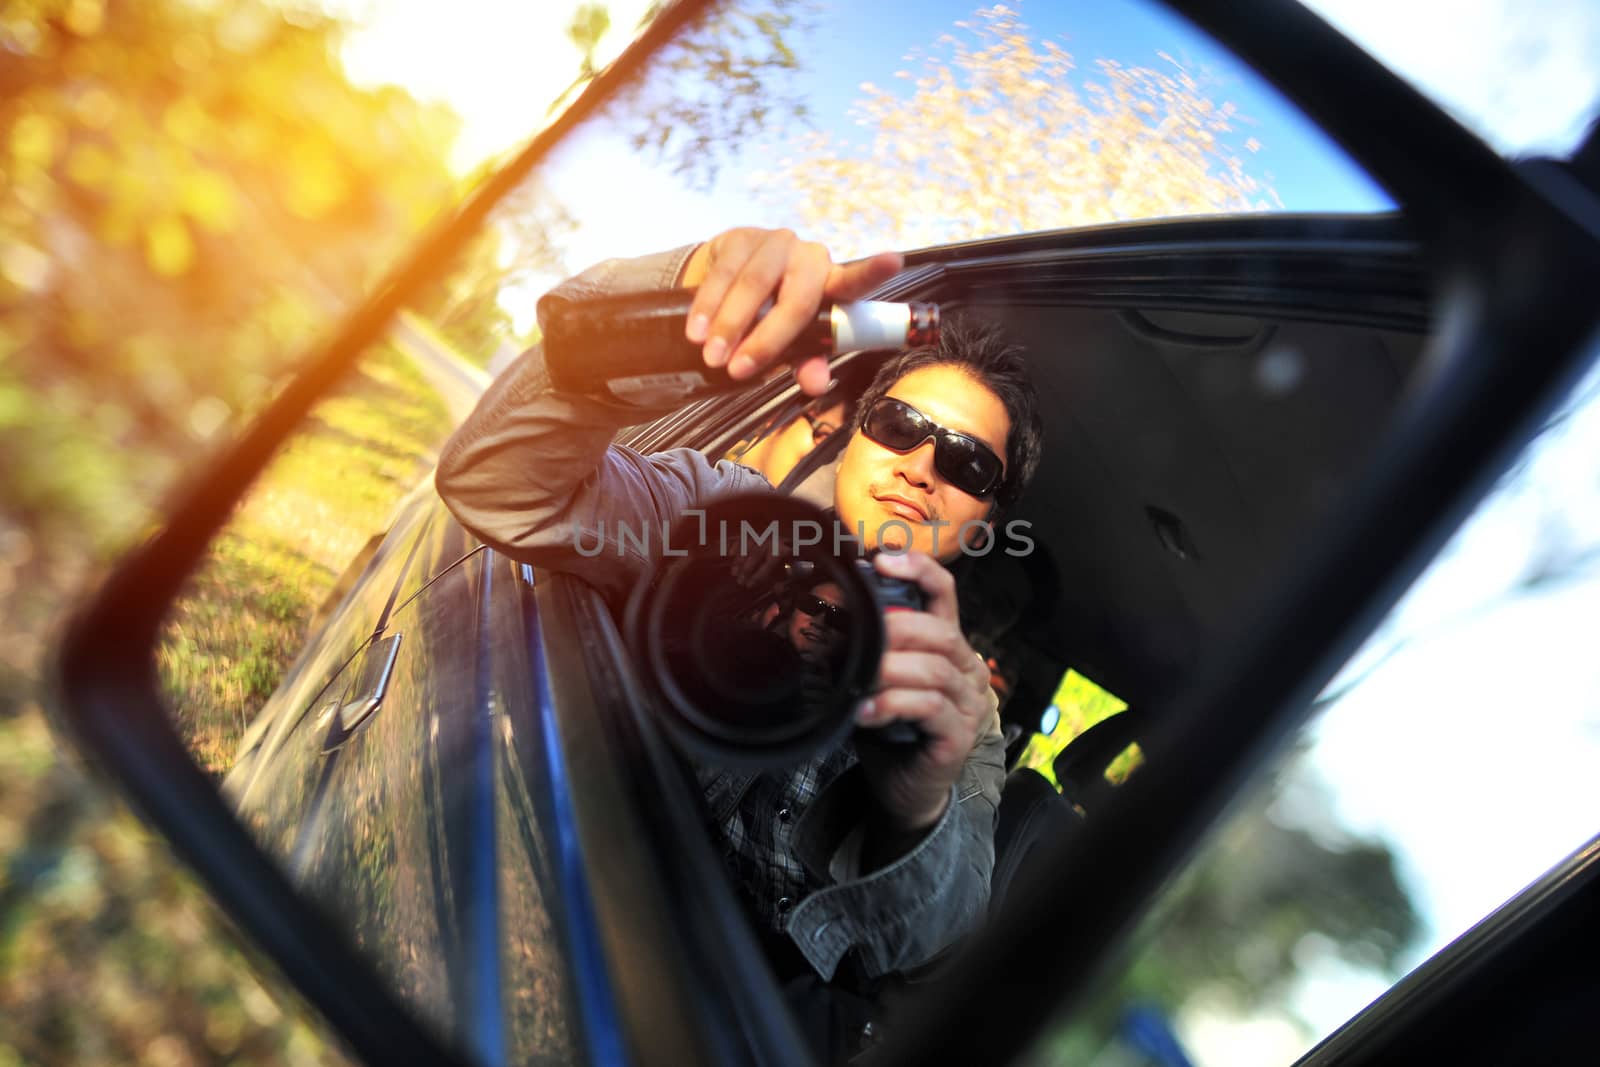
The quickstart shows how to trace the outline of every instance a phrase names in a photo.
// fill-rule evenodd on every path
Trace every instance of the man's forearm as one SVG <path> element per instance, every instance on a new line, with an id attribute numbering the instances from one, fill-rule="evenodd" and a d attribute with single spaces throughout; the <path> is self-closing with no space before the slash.
<path id="1" fill-rule="evenodd" d="M 711 495 L 734 487 L 766 485 L 756 474 L 711 465 L 696 453 L 678 452 L 648 457 L 608 446 L 617 429 L 664 413 L 550 390 L 537 345 L 499 377 L 442 450 L 435 481 L 441 496 L 464 527 L 486 544 L 516 559 L 572 571 L 609 593 L 623 593 L 648 560 L 617 535 L 618 523 L 628 524 L 636 542 L 648 527 L 659 540 L 659 525 Z M 673 286 L 692 248 L 637 259 L 607 261 L 556 287 L 540 303 Z M 578 538 L 599 548 L 588 556 L 578 551 Z"/>

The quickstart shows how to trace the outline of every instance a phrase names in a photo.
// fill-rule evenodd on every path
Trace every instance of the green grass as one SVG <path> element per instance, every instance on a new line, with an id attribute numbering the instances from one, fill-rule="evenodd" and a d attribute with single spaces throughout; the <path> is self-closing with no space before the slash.
<path id="1" fill-rule="evenodd" d="M 442 401 L 405 357 L 386 347 L 366 359 L 353 383 L 322 403 L 250 490 L 167 620 L 157 662 L 164 692 L 188 750 L 205 770 L 220 776 L 228 771 L 246 726 L 300 651 L 312 619 L 347 566 L 374 533 L 383 530 L 396 504 L 424 476 L 452 423 Z"/>

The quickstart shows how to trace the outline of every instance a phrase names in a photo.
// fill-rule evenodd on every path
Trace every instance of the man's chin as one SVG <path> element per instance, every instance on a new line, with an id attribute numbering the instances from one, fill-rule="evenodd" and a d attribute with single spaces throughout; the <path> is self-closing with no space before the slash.
<path id="1" fill-rule="evenodd" d="M 892 553 L 902 553 L 914 550 L 936 555 L 933 551 L 934 528 L 924 522 L 905 517 L 892 506 L 873 501 L 874 506 L 868 509 L 868 517 L 854 517 L 843 521 L 849 533 L 858 537 L 865 551 L 870 552 L 881 550 Z M 939 548 L 945 548 L 944 537 L 939 537 Z"/>

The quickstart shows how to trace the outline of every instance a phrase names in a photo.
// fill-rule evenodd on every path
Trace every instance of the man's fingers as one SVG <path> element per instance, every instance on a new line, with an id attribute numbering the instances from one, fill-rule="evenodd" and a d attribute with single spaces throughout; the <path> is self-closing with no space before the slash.
<path id="1" fill-rule="evenodd" d="M 802 390 L 808 396 L 819 397 L 826 393 L 832 380 L 831 370 L 827 358 L 820 356 L 804 361 L 795 369 L 796 379 Z"/>
<path id="2" fill-rule="evenodd" d="M 723 293 L 721 300 L 712 314 L 706 350 L 707 362 L 714 366 L 729 363 L 764 306 L 772 299 L 786 273 L 795 241 L 794 235 L 786 231 L 777 231 L 766 236 L 754 249 Z M 749 360 L 743 362 L 738 377 L 749 377 L 760 368 Z"/>
<path id="3" fill-rule="evenodd" d="M 884 253 L 847 264 L 834 265 L 824 245 L 800 241 L 792 231 L 739 228 L 718 235 L 692 255 L 684 282 L 697 287 L 685 331 L 689 340 L 704 344 L 703 356 L 708 367 L 726 367 L 734 380 L 752 379 L 774 363 L 815 316 L 825 298 L 848 300 L 862 297 L 904 268 L 899 253 Z M 808 360 L 795 370 L 804 393 L 815 396 L 824 393 L 830 380 L 825 359 Z M 770 302 L 772 306 L 763 317 L 760 310 Z"/>
<path id="4" fill-rule="evenodd" d="M 823 287 L 832 264 L 826 249 L 818 243 L 796 242 L 787 249 L 775 303 L 738 345 L 728 367 L 730 376 L 738 381 L 751 376 L 775 362 L 804 330 L 815 320 L 823 301 Z"/>
<path id="5" fill-rule="evenodd" d="M 719 338 L 719 344 L 713 347 L 713 323 L 729 291 L 764 239 L 765 232 L 751 229 L 737 229 L 720 234 L 696 252 L 692 265 L 701 258 L 699 252 L 704 251 L 704 273 L 697 277 L 698 271 L 691 270 L 685 280 L 696 287 L 696 295 L 692 302 L 686 327 L 686 336 L 691 342 L 704 343 L 708 366 L 724 365 L 732 345 L 727 338 Z"/>
<path id="6" fill-rule="evenodd" d="M 915 582 L 923 591 L 928 601 L 924 612 L 952 623 L 959 623 L 959 609 L 953 576 L 939 563 L 927 554 L 918 552 L 897 553 L 885 551 L 874 557 L 874 568 L 881 574 Z"/>
<path id="7" fill-rule="evenodd" d="M 834 265 L 828 277 L 824 293 L 835 302 L 861 299 L 899 273 L 904 267 L 904 257 L 898 252 L 882 252 L 867 258 Z"/>
<path id="8" fill-rule="evenodd" d="M 953 704 L 944 694 L 931 690 L 902 688 L 877 693 L 871 700 L 871 716 L 864 719 L 858 717 L 858 724 L 870 729 L 881 728 L 895 722 L 908 722 L 918 724 L 926 738 L 918 755 L 943 764 L 957 763 L 964 760 L 971 747 L 970 729 L 963 730 L 961 717 Z"/>
<path id="9" fill-rule="evenodd" d="M 964 671 L 948 657 L 933 652 L 915 651 L 895 651 L 885 654 L 882 660 L 878 678 L 881 692 L 896 688 L 928 689 L 944 693 L 952 699 L 963 702 L 964 709 L 972 713 L 986 709 L 986 701 L 980 709 L 978 699 L 981 689 L 975 671 Z"/>

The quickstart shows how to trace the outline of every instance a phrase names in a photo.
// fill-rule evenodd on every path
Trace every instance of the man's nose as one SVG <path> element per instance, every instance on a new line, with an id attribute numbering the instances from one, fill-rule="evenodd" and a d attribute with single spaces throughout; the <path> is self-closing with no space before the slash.
<path id="1" fill-rule="evenodd" d="M 900 454 L 900 460 L 896 471 L 907 480 L 909 484 L 926 491 L 931 491 L 934 487 L 935 471 L 934 462 L 936 442 L 930 438 L 910 452 Z"/>

